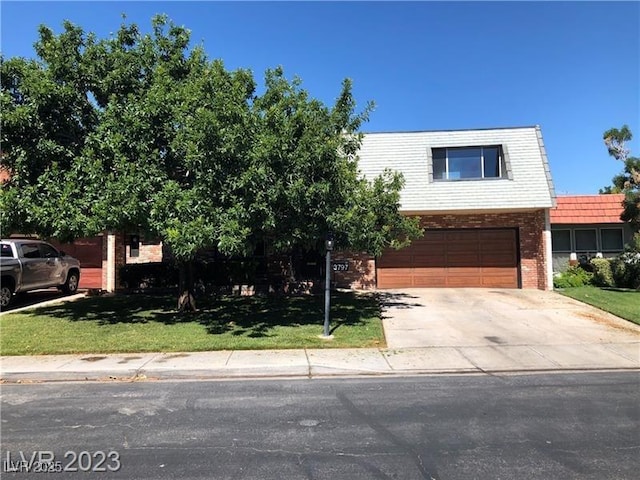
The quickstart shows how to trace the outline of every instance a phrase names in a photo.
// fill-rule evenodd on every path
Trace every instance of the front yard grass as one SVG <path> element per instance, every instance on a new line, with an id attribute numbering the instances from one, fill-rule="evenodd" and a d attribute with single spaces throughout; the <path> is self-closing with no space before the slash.
<path id="1" fill-rule="evenodd" d="M 591 305 L 630 321 L 640 325 L 640 291 L 621 289 L 608 289 L 589 286 L 561 289 L 559 292 L 567 296 Z"/>
<path id="2" fill-rule="evenodd" d="M 353 292 L 333 292 L 331 303 L 331 326 L 334 339 L 330 342 L 317 337 L 323 333 L 324 296 L 270 297 L 235 297 L 201 298 L 197 300 L 199 312 L 180 314 L 175 311 L 177 299 L 173 296 L 125 295 L 110 297 L 87 297 L 77 301 L 0 316 L 0 355 L 65 354 L 69 353 L 166 352 L 256 349 L 385 347 L 379 301 L 375 294 L 357 294 Z"/>

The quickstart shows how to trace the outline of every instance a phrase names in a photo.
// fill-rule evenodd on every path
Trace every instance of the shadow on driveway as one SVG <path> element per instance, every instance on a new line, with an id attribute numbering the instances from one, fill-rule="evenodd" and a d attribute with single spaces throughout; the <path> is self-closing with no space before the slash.
<path id="1" fill-rule="evenodd" d="M 56 289 L 44 289 L 24 293 L 20 293 L 14 296 L 10 305 L 10 306 L 1 310 L 2 313 L 7 312 L 7 313 L 12 311 L 27 307 L 36 306 L 41 303 L 64 298 L 68 295 Z"/>
<path id="2" fill-rule="evenodd" d="M 378 291 L 381 307 L 384 309 L 392 307 L 402 309 L 408 309 L 416 307 L 422 307 L 426 305 L 423 303 L 419 303 L 415 301 L 421 297 L 401 292 Z"/>

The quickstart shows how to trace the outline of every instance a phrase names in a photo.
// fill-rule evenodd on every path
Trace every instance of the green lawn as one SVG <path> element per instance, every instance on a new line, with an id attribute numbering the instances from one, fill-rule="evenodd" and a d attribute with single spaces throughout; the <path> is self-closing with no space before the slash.
<path id="1" fill-rule="evenodd" d="M 631 321 L 640 325 L 640 291 L 617 289 L 606 289 L 589 286 L 559 290 L 559 292 L 565 295 L 596 307 L 620 317 Z"/>
<path id="2" fill-rule="evenodd" d="M 384 336 L 380 316 L 380 306 L 375 294 L 358 295 L 352 292 L 333 292 L 332 296 L 331 323 L 333 341 L 326 341 L 317 337 L 323 333 L 324 296 L 274 297 L 226 297 L 196 300 L 200 312 L 183 314 L 175 313 L 176 298 L 172 296 L 126 295 L 110 297 L 88 297 L 77 301 L 0 316 L 0 355 L 33 355 L 37 354 L 201 351 L 233 349 L 320 348 L 373 347 L 384 346 Z"/>

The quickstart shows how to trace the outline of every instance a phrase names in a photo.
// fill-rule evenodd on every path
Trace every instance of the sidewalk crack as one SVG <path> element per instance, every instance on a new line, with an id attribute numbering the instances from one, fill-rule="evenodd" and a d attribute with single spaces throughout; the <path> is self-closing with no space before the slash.
<path id="1" fill-rule="evenodd" d="M 134 373 L 134 377 L 138 377 L 141 373 L 144 368 L 145 367 L 151 362 L 161 355 L 163 354 L 152 354 L 149 359 L 136 369 Z"/>
<path id="2" fill-rule="evenodd" d="M 561 364 L 546 356 L 544 354 L 537 350 L 532 346 L 528 346 L 528 348 L 535 352 L 535 353 L 539 355 L 546 360 L 558 367 L 561 367 Z"/>
<path id="3" fill-rule="evenodd" d="M 390 363 L 387 356 L 384 353 L 382 349 L 378 348 L 379 353 L 381 354 L 384 360 L 390 369 L 392 371 L 396 371 Z"/>
<path id="4" fill-rule="evenodd" d="M 312 378 L 312 373 L 311 362 L 308 353 L 308 349 L 304 347 L 304 351 L 307 362 L 307 370 L 308 368 L 307 374 L 308 378 Z"/>

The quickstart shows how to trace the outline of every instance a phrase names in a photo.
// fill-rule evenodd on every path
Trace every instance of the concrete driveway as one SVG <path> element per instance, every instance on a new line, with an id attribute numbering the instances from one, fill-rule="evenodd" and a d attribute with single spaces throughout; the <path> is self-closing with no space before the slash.
<path id="1" fill-rule="evenodd" d="M 449 356 L 452 364 L 456 362 L 492 368 L 529 367 L 562 365 L 568 367 L 640 367 L 640 327 L 634 324 L 554 292 L 527 290 L 449 288 L 445 289 L 402 289 L 383 292 L 384 303 L 383 322 L 388 348 L 438 351 Z"/>

